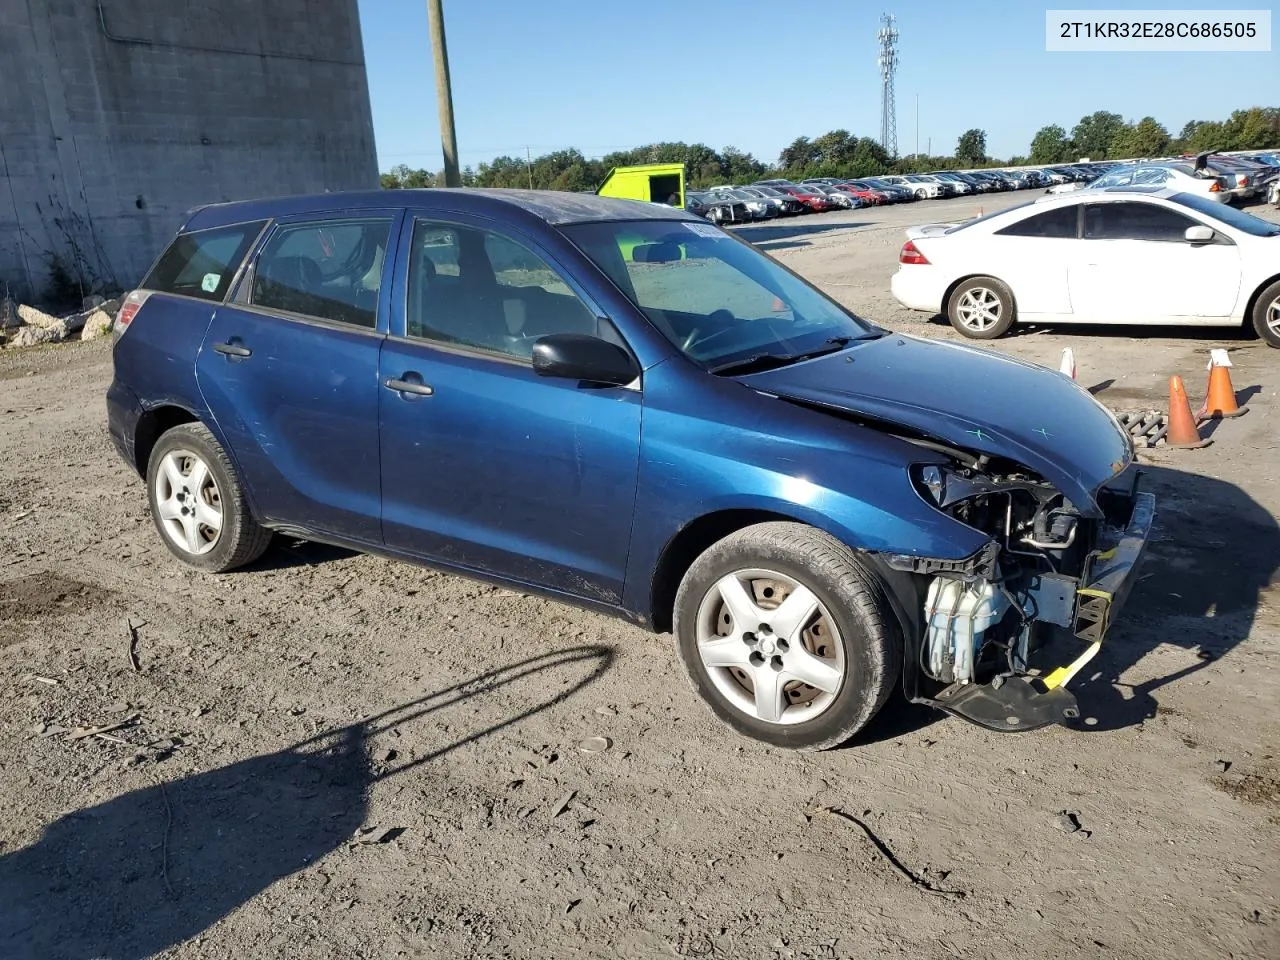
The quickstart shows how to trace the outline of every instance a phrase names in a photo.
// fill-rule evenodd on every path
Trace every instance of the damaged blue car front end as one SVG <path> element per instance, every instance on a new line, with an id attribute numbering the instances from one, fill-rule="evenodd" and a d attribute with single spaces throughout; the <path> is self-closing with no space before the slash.
<path id="1" fill-rule="evenodd" d="M 906 639 L 904 682 L 908 696 L 995 730 L 1023 730 L 1079 720 L 1080 708 L 1066 687 L 1098 652 L 1134 582 L 1155 515 L 1155 497 L 1141 491 L 1131 440 L 1107 410 L 1071 379 L 1036 365 L 974 348 L 893 334 L 853 347 L 841 355 L 740 378 L 755 390 L 847 423 L 852 437 L 872 431 L 902 440 L 919 452 L 905 458 L 910 494 L 933 509 L 937 527 L 947 531 L 958 546 L 966 533 L 981 541 L 971 552 L 931 551 L 924 539 L 939 540 L 938 533 L 874 553 L 899 602 Z"/>

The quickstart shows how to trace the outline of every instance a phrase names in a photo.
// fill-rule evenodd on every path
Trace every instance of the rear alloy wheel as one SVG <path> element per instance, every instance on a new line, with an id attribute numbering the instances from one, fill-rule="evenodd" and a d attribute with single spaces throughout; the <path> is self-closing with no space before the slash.
<path id="1" fill-rule="evenodd" d="M 1280 348 L 1280 280 L 1265 289 L 1259 297 L 1253 309 L 1253 326 L 1259 336 L 1270 346 Z"/>
<path id="2" fill-rule="evenodd" d="M 168 549 L 189 565 L 208 572 L 223 572 L 247 564 L 261 555 L 270 543 L 271 532 L 261 527 L 250 512 L 229 459 L 210 431 L 203 424 L 191 423 L 173 428 L 160 437 L 150 455 L 147 474 L 147 485 L 152 518 Z"/>
<path id="3" fill-rule="evenodd" d="M 965 281 L 954 290 L 947 303 L 947 316 L 954 328 L 965 337 L 985 340 L 998 338 L 1008 331 L 1016 319 L 1016 309 L 1011 291 L 1004 283 L 989 277 L 976 277 Z"/>
<path id="4" fill-rule="evenodd" d="M 827 749 L 847 740 L 870 720 L 887 698 L 899 673 L 900 639 L 882 586 L 851 550 L 827 534 L 799 523 L 768 523 L 743 529 L 712 546 L 694 562 L 683 580 L 676 599 L 675 630 L 680 654 L 693 687 L 719 717 L 745 736 L 792 749 Z"/>

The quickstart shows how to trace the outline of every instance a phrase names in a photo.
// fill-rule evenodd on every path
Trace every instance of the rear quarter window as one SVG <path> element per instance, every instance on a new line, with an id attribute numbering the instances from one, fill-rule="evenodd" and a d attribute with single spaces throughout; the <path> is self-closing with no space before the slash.
<path id="1" fill-rule="evenodd" d="M 181 234 L 172 241 L 142 284 L 143 289 L 220 302 L 225 298 L 233 278 L 248 251 L 265 225 L 265 220 Z"/>

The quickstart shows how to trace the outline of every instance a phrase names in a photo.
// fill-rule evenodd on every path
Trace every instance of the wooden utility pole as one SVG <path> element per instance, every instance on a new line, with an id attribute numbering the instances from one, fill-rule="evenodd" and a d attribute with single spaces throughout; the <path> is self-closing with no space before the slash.
<path id="1" fill-rule="evenodd" d="M 436 78 L 438 109 L 442 140 L 445 181 L 445 187 L 458 187 L 462 186 L 458 162 L 456 135 L 442 6 L 442 0 L 427 0 L 431 40 Z"/>

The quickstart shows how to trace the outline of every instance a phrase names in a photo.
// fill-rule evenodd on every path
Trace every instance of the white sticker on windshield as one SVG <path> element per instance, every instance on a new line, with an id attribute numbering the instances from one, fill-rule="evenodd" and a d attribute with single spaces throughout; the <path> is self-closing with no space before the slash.
<path id="1" fill-rule="evenodd" d="M 702 237 L 712 239 L 724 239 L 725 235 L 720 229 L 710 224 L 685 222 L 686 228 L 695 234 Z"/>
<path id="2" fill-rule="evenodd" d="M 220 282 L 220 274 L 216 273 L 206 273 L 202 278 L 201 287 L 204 292 L 215 292 Z"/>

